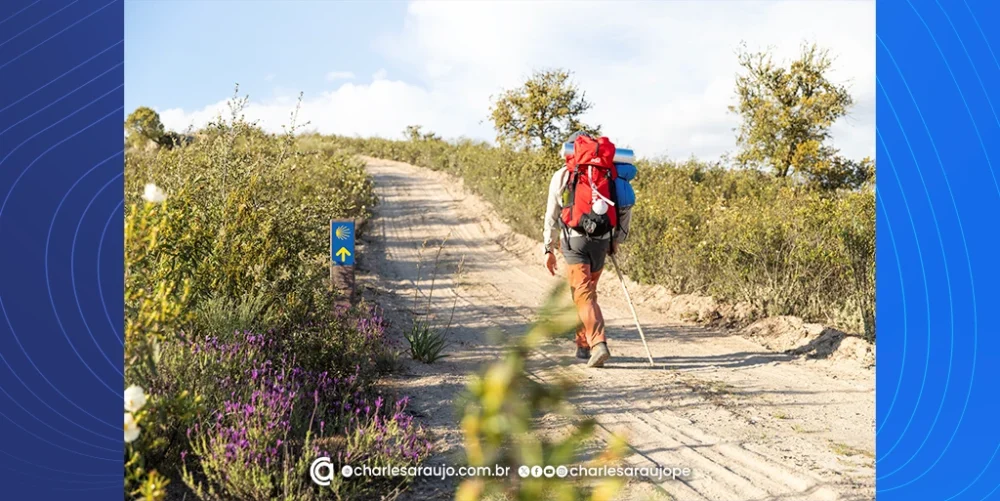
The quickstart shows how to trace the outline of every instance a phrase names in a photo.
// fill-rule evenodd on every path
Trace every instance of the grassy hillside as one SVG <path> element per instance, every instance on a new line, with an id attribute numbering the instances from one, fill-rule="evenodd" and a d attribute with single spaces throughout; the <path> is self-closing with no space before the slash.
<path id="1" fill-rule="evenodd" d="M 633 183 L 640 202 L 633 215 L 632 237 L 622 251 L 622 265 L 633 278 L 645 283 L 662 285 L 677 293 L 709 294 L 725 301 L 747 301 L 758 316 L 793 314 L 874 338 L 874 193 L 870 186 L 857 191 L 822 191 L 751 169 L 730 169 L 698 162 L 638 161 L 639 175 Z M 433 138 L 404 141 L 334 137 L 314 135 L 303 137 L 300 144 L 306 149 L 347 151 L 411 163 L 460 176 L 470 188 L 492 203 L 517 232 L 540 240 L 547 185 L 552 174 L 562 162 L 550 154 L 502 149 L 471 141 L 448 142 Z"/>
<path id="2" fill-rule="evenodd" d="M 161 500 L 173 489 L 177 499 L 351 499 L 371 497 L 396 489 L 405 479 L 369 478 L 343 482 L 339 475 L 327 489 L 313 485 L 307 472 L 311 460 L 323 455 L 345 462 L 403 466 L 417 464 L 430 448 L 412 417 L 405 412 L 406 399 L 396 399 L 374 383 L 393 366 L 398 350 L 388 343 L 385 324 L 377 308 L 363 304 L 346 311 L 332 308 L 333 293 L 326 282 L 330 218 L 365 218 L 376 201 L 372 183 L 360 162 L 348 154 L 298 151 L 293 137 L 268 134 L 234 117 L 198 132 L 195 142 L 171 148 L 129 149 L 126 154 L 125 275 L 125 380 L 134 397 L 126 397 L 125 491 L 128 498 Z"/>

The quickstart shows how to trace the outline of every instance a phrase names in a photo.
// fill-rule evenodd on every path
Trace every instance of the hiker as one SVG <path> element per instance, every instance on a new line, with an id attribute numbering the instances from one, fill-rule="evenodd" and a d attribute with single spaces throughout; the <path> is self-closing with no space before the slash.
<path id="1" fill-rule="evenodd" d="M 616 203 L 616 183 L 618 176 L 614 160 L 616 147 L 606 136 L 596 139 L 580 134 L 572 141 L 573 148 L 564 154 L 566 165 L 555 172 L 550 181 L 543 232 L 544 264 L 551 275 L 555 275 L 556 268 L 555 243 L 559 238 L 559 248 L 567 264 L 567 277 L 581 323 L 576 332 L 576 358 L 587 359 L 587 367 L 602 367 L 611 356 L 607 343 L 604 321 L 597 297 L 597 285 L 604 267 L 606 257 L 615 253 L 619 238 L 615 234 L 618 223 Z"/>

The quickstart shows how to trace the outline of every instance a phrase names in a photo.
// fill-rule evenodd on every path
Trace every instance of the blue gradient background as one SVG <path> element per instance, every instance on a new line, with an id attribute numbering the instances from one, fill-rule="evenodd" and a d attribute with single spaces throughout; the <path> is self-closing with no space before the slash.
<path id="1" fill-rule="evenodd" d="M 122 499 L 123 436 L 118 419 L 122 412 L 123 248 L 123 2 L 4 0 L 0 4 L 0 480 L 0 498 L 14 500 L 43 499 Z"/>
<path id="2" fill-rule="evenodd" d="M 1000 428 L 997 415 L 1000 366 L 998 330 L 998 220 L 1000 216 L 1000 83 L 1000 7 L 996 1 L 877 1 L 877 39 L 877 325 L 876 458 L 877 500 L 965 500 L 1000 499 Z"/>
<path id="3" fill-rule="evenodd" d="M 877 261 L 878 341 L 876 442 L 878 500 L 1000 500 L 1000 459 L 998 322 L 998 221 L 1000 211 L 1000 8 L 996 1 L 878 1 L 877 6 Z M 121 499 L 122 441 L 117 417 L 122 411 L 122 235 L 123 1 L 4 0 L 0 5 L 0 433 L 0 476 L 3 499 Z"/>

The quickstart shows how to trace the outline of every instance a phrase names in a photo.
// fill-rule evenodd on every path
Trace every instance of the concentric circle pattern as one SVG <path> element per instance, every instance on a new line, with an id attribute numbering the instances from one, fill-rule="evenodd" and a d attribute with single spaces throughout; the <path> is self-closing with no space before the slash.
<path id="1" fill-rule="evenodd" d="M 0 3 L 0 438 L 0 474 L 3 499 L 122 499 L 123 436 L 121 432 L 123 351 L 122 347 L 123 297 L 122 221 L 123 215 L 123 1 L 5 0 Z"/>
<path id="2" fill-rule="evenodd" d="M 967 500 L 1000 499 L 1000 390 L 1000 257 L 998 236 L 1000 213 L 1000 8 L 995 1 L 878 1 L 877 5 L 877 322 L 876 457 L 877 495 L 878 500 Z"/>

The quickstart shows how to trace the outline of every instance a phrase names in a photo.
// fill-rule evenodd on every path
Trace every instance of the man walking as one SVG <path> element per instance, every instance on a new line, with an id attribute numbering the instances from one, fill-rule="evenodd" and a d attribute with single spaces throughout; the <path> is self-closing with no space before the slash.
<path id="1" fill-rule="evenodd" d="M 581 323 L 576 332 L 577 358 L 586 359 L 588 367 L 602 367 L 611 355 L 607 345 L 604 319 L 598 302 L 597 287 L 607 256 L 614 253 L 615 247 L 613 232 L 615 225 L 614 202 L 614 145 L 604 137 L 597 140 L 584 136 L 576 138 L 574 154 L 567 156 L 567 165 L 555 172 L 550 181 L 544 224 L 544 265 L 551 275 L 555 275 L 556 267 L 555 245 L 558 239 L 560 249 L 568 266 L 567 277 Z"/>

